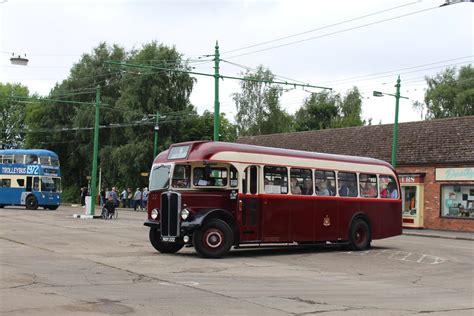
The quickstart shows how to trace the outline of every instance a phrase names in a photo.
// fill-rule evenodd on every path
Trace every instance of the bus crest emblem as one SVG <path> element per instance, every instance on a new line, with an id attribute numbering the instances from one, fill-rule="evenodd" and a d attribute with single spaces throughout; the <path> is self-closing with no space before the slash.
<path id="1" fill-rule="evenodd" d="M 327 214 L 324 218 L 323 223 L 324 226 L 329 226 L 331 225 L 329 216 Z"/>

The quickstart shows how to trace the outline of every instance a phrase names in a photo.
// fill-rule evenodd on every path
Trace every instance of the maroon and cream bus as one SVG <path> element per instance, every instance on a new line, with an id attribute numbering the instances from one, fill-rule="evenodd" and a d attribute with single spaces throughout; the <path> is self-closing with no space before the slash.
<path id="1" fill-rule="evenodd" d="M 301 244 L 344 243 L 354 250 L 368 249 L 373 239 L 380 239 L 402 234 L 402 222 L 400 189 L 396 173 L 388 163 L 376 159 L 298 151 L 231 143 L 198 141 L 175 144 L 157 156 L 153 164 L 150 175 L 150 191 L 148 205 L 148 218 L 144 225 L 150 227 L 149 238 L 154 248 L 163 253 L 175 253 L 186 245 L 193 245 L 200 256 L 217 258 L 225 255 L 233 247 L 249 244 L 297 243 Z"/>

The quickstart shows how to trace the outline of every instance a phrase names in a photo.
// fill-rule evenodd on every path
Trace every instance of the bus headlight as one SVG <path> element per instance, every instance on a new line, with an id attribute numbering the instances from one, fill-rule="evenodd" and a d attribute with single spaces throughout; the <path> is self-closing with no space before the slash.
<path id="1" fill-rule="evenodd" d="M 188 209 L 184 208 L 181 212 L 181 217 L 184 221 L 185 220 L 189 217 L 190 213 Z"/>
<path id="2" fill-rule="evenodd" d="M 159 212 L 156 208 L 152 210 L 151 213 L 151 217 L 154 221 L 155 220 L 158 218 Z"/>

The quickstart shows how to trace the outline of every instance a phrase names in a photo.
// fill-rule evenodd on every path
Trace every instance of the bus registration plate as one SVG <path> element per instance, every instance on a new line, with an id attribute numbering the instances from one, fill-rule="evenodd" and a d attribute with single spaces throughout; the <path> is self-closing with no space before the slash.
<path id="1" fill-rule="evenodd" d="M 167 242 L 175 242 L 175 237 L 162 237 L 162 241 Z"/>

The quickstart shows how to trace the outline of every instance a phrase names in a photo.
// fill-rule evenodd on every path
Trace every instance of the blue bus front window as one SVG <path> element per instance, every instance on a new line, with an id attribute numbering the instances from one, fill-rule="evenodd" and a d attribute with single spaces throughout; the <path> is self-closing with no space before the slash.
<path id="1" fill-rule="evenodd" d="M 60 191 L 57 189 L 59 189 L 56 183 L 52 178 L 48 177 L 42 177 L 41 180 L 41 190 L 44 192 L 55 192 Z"/>
<path id="2" fill-rule="evenodd" d="M 59 166 L 59 159 L 52 157 L 51 158 L 51 165 L 54 166 Z"/>
<path id="3" fill-rule="evenodd" d="M 150 176 L 150 191 L 154 190 L 158 190 L 167 188 L 169 186 L 170 174 L 170 170 L 171 166 L 169 165 L 161 165 L 154 168 L 153 169 Z"/>

